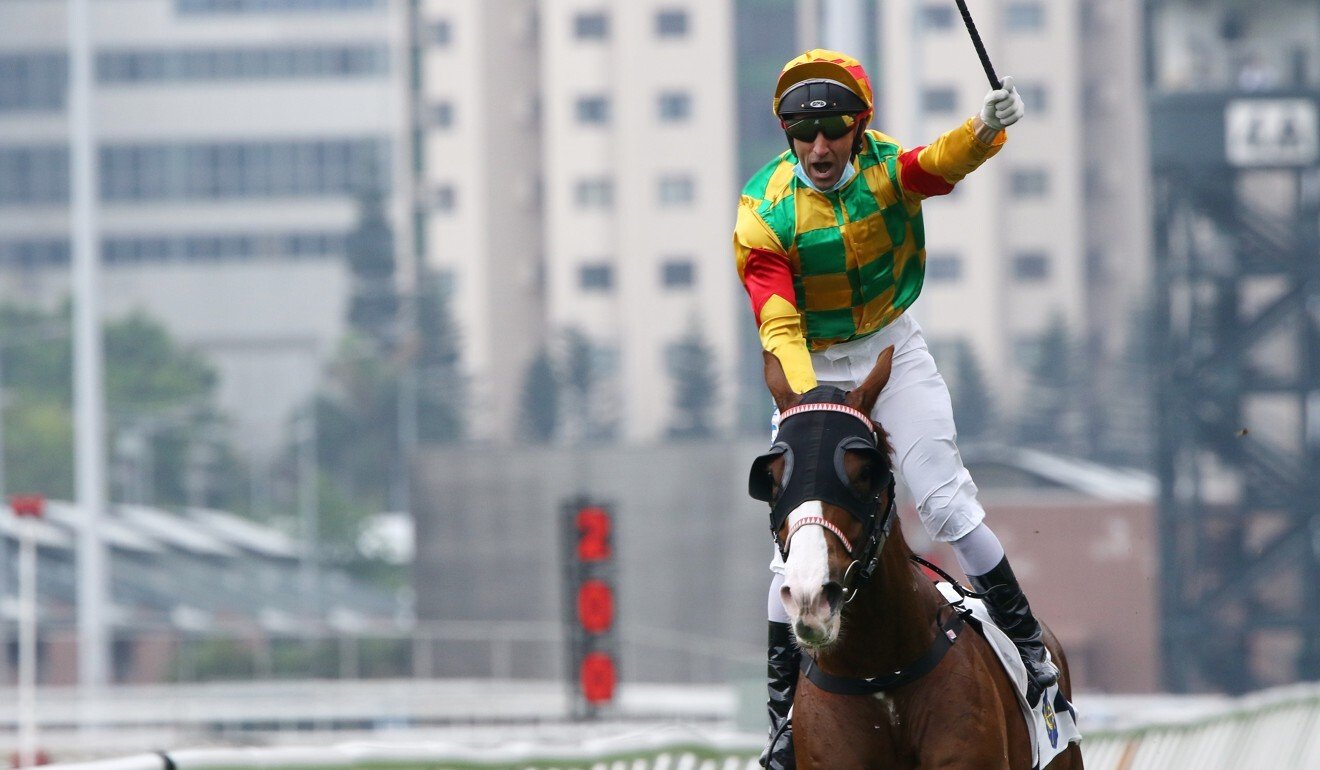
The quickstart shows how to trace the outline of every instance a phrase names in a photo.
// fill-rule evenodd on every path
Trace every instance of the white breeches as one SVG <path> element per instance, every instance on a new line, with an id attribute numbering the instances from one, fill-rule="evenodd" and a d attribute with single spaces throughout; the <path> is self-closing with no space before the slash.
<path id="1" fill-rule="evenodd" d="M 872 369 L 879 354 L 891 344 L 895 347 L 891 376 L 872 409 L 872 416 L 888 433 L 894 454 L 895 470 L 915 499 L 922 524 L 932 539 L 948 543 L 960 539 L 981 524 L 985 514 L 977 498 L 977 487 L 963 464 L 956 442 L 956 432 L 948 389 L 929 352 L 920 327 L 909 315 L 904 314 L 885 328 L 865 338 L 835 345 L 810 355 L 819 384 L 851 390 L 859 386 Z M 783 565 L 776 549 L 771 568 L 782 575 Z M 777 433 L 778 411 L 772 418 L 772 433 Z"/>

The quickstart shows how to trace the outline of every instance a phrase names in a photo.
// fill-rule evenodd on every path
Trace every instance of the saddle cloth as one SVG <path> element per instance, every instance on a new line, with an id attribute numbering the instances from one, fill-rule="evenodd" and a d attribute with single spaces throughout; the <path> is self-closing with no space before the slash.
<path id="1" fill-rule="evenodd" d="M 1075 709 L 1060 692 L 1057 684 L 1047 688 L 1034 708 L 1027 701 L 1027 673 L 1016 646 L 992 621 L 983 601 L 960 596 L 948 582 L 939 582 L 937 587 L 949 602 L 962 604 L 973 612 L 968 622 L 976 625 L 997 655 L 1013 683 L 1019 706 L 1027 725 L 1032 746 L 1033 770 L 1044 768 L 1071 743 L 1081 741 L 1082 737 L 1076 723 Z"/>

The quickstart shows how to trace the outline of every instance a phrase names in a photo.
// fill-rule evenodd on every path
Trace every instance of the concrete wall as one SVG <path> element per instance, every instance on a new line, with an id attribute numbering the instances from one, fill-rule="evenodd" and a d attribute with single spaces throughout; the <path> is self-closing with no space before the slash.
<path id="1" fill-rule="evenodd" d="M 770 547 L 766 507 L 746 497 L 746 469 L 765 444 L 752 441 L 577 450 L 556 447 L 510 449 L 434 448 L 423 451 L 414 475 L 418 516 L 416 578 L 418 616 L 422 621 L 497 620 L 558 621 L 561 617 L 560 504 L 580 493 L 615 505 L 615 557 L 619 628 L 628 641 L 621 661 L 623 681 L 679 681 L 752 676 L 762 648 Z M 1001 539 L 1034 606 L 1065 644 L 1079 690 L 1148 693 L 1156 688 L 1156 533 L 1152 505 L 1106 503 L 1061 490 L 1034 491 L 983 489 L 988 519 Z M 515 676 L 559 676 L 561 663 L 549 644 L 529 648 L 515 663 Z M 909 505 L 904 505 L 904 532 L 916 551 L 930 553 L 957 575 L 956 563 L 945 545 L 933 549 Z M 484 670 L 484 652 L 453 649 L 442 663 L 442 677 Z M 694 669 L 685 649 L 740 658 L 739 666 Z"/>

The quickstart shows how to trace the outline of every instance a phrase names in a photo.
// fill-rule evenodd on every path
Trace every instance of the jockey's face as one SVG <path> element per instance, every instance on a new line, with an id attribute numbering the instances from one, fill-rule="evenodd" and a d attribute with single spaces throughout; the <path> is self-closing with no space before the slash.
<path id="1" fill-rule="evenodd" d="M 842 176 L 846 164 L 850 162 L 857 127 L 855 125 L 850 131 L 835 139 L 828 139 L 823 131 L 817 133 L 813 141 L 805 141 L 796 138 L 792 138 L 793 150 L 812 183 L 819 189 L 827 190 L 835 185 Z"/>

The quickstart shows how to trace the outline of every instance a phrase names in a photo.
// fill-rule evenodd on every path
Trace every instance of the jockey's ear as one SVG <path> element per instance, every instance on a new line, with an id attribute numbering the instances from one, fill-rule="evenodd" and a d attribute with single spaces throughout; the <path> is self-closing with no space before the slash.
<path id="1" fill-rule="evenodd" d="M 781 412 L 797 404 L 801 398 L 791 387 L 783 370 L 782 365 L 776 356 L 768 351 L 763 350 L 764 372 L 765 381 L 776 405 Z"/>
<path id="2" fill-rule="evenodd" d="M 845 399 L 846 403 L 867 415 L 870 415 L 880 393 L 888 382 L 891 372 L 894 349 L 892 345 L 883 350 L 877 358 L 876 364 L 859 387 L 849 392 Z"/>

